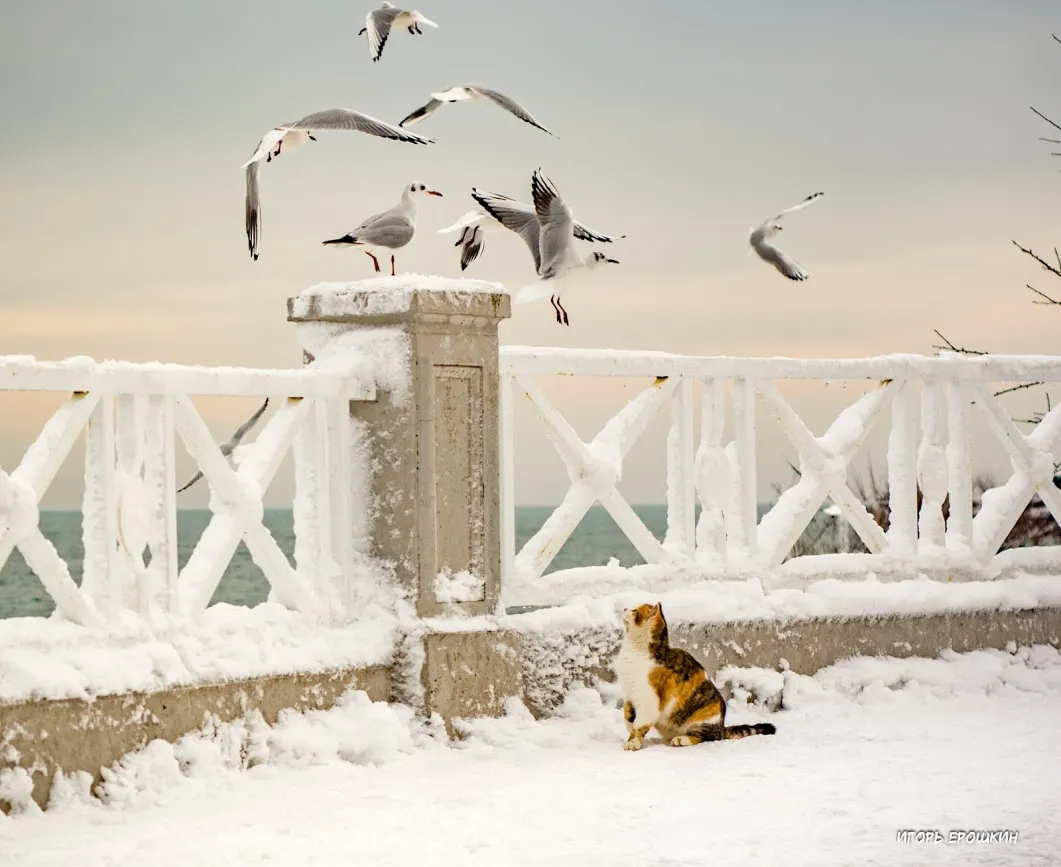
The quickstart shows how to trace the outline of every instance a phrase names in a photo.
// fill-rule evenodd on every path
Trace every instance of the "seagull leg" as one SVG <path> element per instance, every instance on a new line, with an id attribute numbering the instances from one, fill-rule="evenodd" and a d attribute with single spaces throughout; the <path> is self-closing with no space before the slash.
<path id="1" fill-rule="evenodd" d="M 414 26 L 410 26 L 407 28 L 409 33 L 415 35 L 416 31 Z"/>
<path id="2" fill-rule="evenodd" d="M 375 272 L 379 273 L 380 271 L 378 260 L 372 253 L 366 250 L 365 252 L 372 260 L 375 268 Z"/>
<path id="3" fill-rule="evenodd" d="M 554 309 L 556 316 L 556 320 L 558 324 L 562 324 L 561 314 L 556 302 L 555 296 L 550 295 L 550 302 Z"/>
<path id="4" fill-rule="evenodd" d="M 560 301 L 559 296 L 557 296 L 557 306 L 563 315 L 563 324 L 569 326 L 568 314 L 566 310 L 563 306 Z"/>
<path id="5" fill-rule="evenodd" d="M 391 258 L 392 270 L 392 276 L 395 276 L 395 258 L 393 254 L 392 254 Z"/>
<path id="6" fill-rule="evenodd" d="M 422 34 L 422 30 L 417 22 L 415 25 L 414 23 L 415 31 L 418 34 Z"/>

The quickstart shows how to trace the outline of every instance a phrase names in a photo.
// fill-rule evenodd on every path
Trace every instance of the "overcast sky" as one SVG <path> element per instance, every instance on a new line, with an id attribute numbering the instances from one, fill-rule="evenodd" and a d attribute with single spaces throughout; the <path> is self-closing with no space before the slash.
<path id="1" fill-rule="evenodd" d="M 546 302 L 520 308 L 501 329 L 502 343 L 657 349 L 708 355 L 829 357 L 931 351 L 933 327 L 964 343 L 1003 352 L 1059 352 L 1057 313 L 1031 304 L 1025 283 L 1043 280 L 1010 239 L 1049 251 L 1061 238 L 1058 161 L 1037 138 L 1049 131 L 1027 106 L 1061 115 L 1061 48 L 1049 36 L 1061 28 L 1056 2 L 963 0 L 866 4 L 829 0 L 665 4 L 667 17 L 644 14 L 654 5 L 630 0 L 423 0 L 422 12 L 442 26 L 416 37 L 396 32 L 375 64 L 357 32 L 370 5 L 349 2 L 60 0 L 37 3 L 3 1 L 0 42 L 0 299 L 0 352 L 56 359 L 71 356 L 280 367 L 301 363 L 285 298 L 317 282 L 369 277 L 372 264 L 361 253 L 319 246 L 395 202 L 404 184 L 423 181 L 446 195 L 422 204 L 418 236 L 396 256 L 400 271 L 458 275 L 453 237 L 434 233 L 472 207 L 471 186 L 528 200 L 530 174 L 541 165 L 582 220 L 597 230 L 629 236 L 608 251 L 622 263 L 566 302 L 572 326 L 558 328 Z M 519 99 L 560 138 L 554 139 L 489 106 L 453 106 L 416 127 L 439 143 L 423 148 L 335 132 L 262 171 L 264 225 L 259 262 L 246 255 L 241 164 L 268 128 L 322 108 L 344 105 L 396 122 L 439 88 L 468 82 L 486 83 Z M 556 502 L 567 485 L 563 468 L 529 416 L 520 416 L 517 493 L 523 502 Z M 812 275 L 807 283 L 793 284 L 747 253 L 748 227 L 818 189 L 825 200 L 789 218 L 781 242 Z M 544 385 L 587 438 L 637 390 L 639 383 L 574 380 Z M 0 394 L 0 465 L 11 469 L 55 402 Z M 467 274 L 517 288 L 533 279 L 529 255 L 517 237 L 495 236 Z M 659 501 L 663 494 L 662 420 L 624 472 L 623 489 L 634 502 Z M 855 393 L 834 387 L 787 389 L 818 433 Z M 784 439 L 764 421 L 760 492 L 785 478 Z M 253 401 L 203 404 L 220 438 L 253 409 Z M 78 503 L 77 461 L 58 480 L 50 504 Z"/>

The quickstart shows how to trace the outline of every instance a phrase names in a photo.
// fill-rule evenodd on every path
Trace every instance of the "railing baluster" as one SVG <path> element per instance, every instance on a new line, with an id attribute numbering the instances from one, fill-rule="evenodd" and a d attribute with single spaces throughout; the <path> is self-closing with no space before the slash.
<path id="1" fill-rule="evenodd" d="M 516 549 L 514 488 L 514 427 L 513 376 L 502 371 L 499 377 L 499 464 L 501 476 L 500 483 L 500 569 L 502 600 L 506 604 L 513 596 L 517 574 L 515 569 Z"/>
<path id="2" fill-rule="evenodd" d="M 667 438 L 667 531 L 663 547 L 682 557 L 692 559 L 695 555 L 695 505 L 696 501 L 694 465 L 695 453 L 693 403 L 695 380 L 691 377 L 682 377 L 671 403 L 671 423 Z"/>
<path id="3" fill-rule="evenodd" d="M 89 420 L 86 432 L 85 487 L 82 508 L 82 529 L 84 550 L 82 588 L 95 603 L 105 618 L 113 618 L 117 602 L 109 577 L 117 574 L 117 532 L 116 521 L 114 400 L 111 394 L 103 394 Z"/>
<path id="4" fill-rule="evenodd" d="M 922 393 L 922 423 L 923 437 L 918 453 L 918 477 L 922 498 L 919 519 L 919 548 L 942 547 L 945 543 L 945 526 L 943 507 L 948 489 L 948 466 L 946 453 L 947 429 L 945 383 L 937 379 L 925 381 Z"/>
<path id="5" fill-rule="evenodd" d="M 917 395 L 911 382 L 905 380 L 899 386 L 892 403 L 892 423 L 889 435 L 887 458 L 889 497 L 889 528 L 886 535 L 892 553 L 905 557 L 914 557 L 917 545 L 917 456 L 918 452 L 917 427 Z"/>
<path id="6" fill-rule="evenodd" d="M 748 563 L 756 557 L 758 514 L 756 456 L 756 427 L 755 410 L 756 384 L 752 379 L 737 378 L 733 380 L 734 444 L 735 475 L 737 483 L 735 494 L 737 514 L 728 538 L 733 542 L 735 557 Z M 731 524 L 727 520 L 727 529 Z"/>
<path id="7" fill-rule="evenodd" d="M 950 380 L 948 387 L 948 443 L 946 448 L 948 463 L 949 510 L 946 528 L 946 547 L 950 550 L 963 553 L 971 550 L 972 534 L 973 477 L 971 451 L 971 431 L 969 427 L 969 410 L 972 399 L 969 386 L 958 380 Z"/>
<path id="8" fill-rule="evenodd" d="M 725 406 L 726 380 L 717 378 L 703 381 L 701 389 L 701 442 L 695 458 L 694 474 L 701 507 L 701 512 L 696 528 L 697 553 L 700 560 L 709 563 L 724 563 L 726 542 L 723 512 L 731 494 L 732 480 L 728 461 L 722 442 L 725 426 Z"/>

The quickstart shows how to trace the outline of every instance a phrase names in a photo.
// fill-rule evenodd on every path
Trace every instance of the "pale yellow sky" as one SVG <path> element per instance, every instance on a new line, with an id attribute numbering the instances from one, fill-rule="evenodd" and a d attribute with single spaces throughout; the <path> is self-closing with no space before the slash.
<path id="1" fill-rule="evenodd" d="M 1060 25 L 1047 2 L 895 2 L 873 9 L 835 0 L 793 5 L 771 0 L 740 10 L 709 2 L 688 10 L 686 26 L 644 17 L 635 2 L 439 3 L 423 11 L 443 26 L 414 40 L 397 34 L 378 65 L 355 35 L 364 11 L 345 2 L 326 2 L 312 15 L 284 3 L 80 4 L 11 5 L 0 40 L 0 112 L 23 120 L 0 144 L 0 353 L 266 366 L 298 365 L 293 327 L 285 321 L 285 298 L 315 283 L 369 277 L 368 257 L 318 245 L 395 202 L 404 183 L 421 180 L 446 194 L 422 205 L 417 237 L 397 257 L 400 271 L 459 275 L 452 237 L 434 234 L 473 206 L 471 186 L 529 200 L 530 172 L 541 165 L 584 223 L 628 238 L 606 250 L 621 262 L 565 301 L 573 325 L 558 328 L 546 302 L 519 308 L 502 329 L 502 343 L 652 349 L 706 355 L 832 357 L 930 351 L 936 327 L 956 341 L 1001 352 L 1058 353 L 1058 312 L 1032 305 L 1025 283 L 1050 287 L 1010 239 L 1047 251 L 1061 238 L 1056 158 L 1035 138 L 1048 132 L 1027 105 L 1060 115 L 1061 51 L 1048 35 Z M 439 142 L 423 149 L 337 132 L 264 169 L 261 259 L 248 259 L 242 223 L 242 163 L 268 127 L 334 104 L 396 121 L 440 87 L 465 82 L 489 83 L 519 99 L 560 137 L 556 141 L 485 105 L 442 110 L 416 128 Z M 523 502 L 556 502 L 566 488 L 564 471 L 533 420 L 523 414 L 518 437 L 517 495 Z M 587 439 L 631 395 L 638 383 L 572 380 L 544 385 Z M 747 253 L 747 228 L 817 189 L 825 200 L 788 218 L 779 243 L 809 270 L 808 282 L 793 284 Z M 0 395 L 0 467 L 13 467 L 56 400 Z M 517 288 L 533 278 L 528 252 L 516 236 L 494 235 L 468 275 Z M 663 418 L 625 469 L 622 489 L 636 503 L 663 499 Z M 817 433 L 859 390 L 820 386 L 788 389 Z M 787 478 L 784 439 L 763 423 L 759 493 Z M 253 408 L 253 401 L 208 402 L 203 411 L 221 439 Z M 80 485 L 74 458 L 56 483 L 49 505 L 77 505 Z M 1001 451 L 983 447 L 984 466 L 1002 469 Z M 1044 399 L 1037 394 L 1013 399 L 1014 410 Z M 289 497 L 281 478 L 272 502 Z"/>

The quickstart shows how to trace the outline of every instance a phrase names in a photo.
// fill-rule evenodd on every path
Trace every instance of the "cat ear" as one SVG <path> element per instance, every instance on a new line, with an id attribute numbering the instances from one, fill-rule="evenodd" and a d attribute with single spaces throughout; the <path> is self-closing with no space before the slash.
<path id="1" fill-rule="evenodd" d="M 656 614 L 661 617 L 663 616 L 661 602 L 657 602 L 655 609 Z"/>

